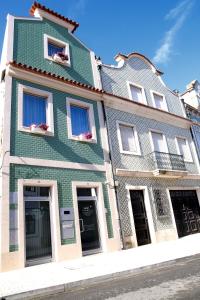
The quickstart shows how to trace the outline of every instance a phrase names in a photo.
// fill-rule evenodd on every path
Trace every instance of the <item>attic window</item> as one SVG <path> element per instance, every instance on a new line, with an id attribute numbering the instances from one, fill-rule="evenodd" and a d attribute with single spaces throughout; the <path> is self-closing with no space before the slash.
<path id="1" fill-rule="evenodd" d="M 59 64 L 64 64 L 62 65 L 70 66 L 70 61 L 69 44 L 62 41 L 54 38 L 45 34 L 44 35 L 44 58 L 45 58 Z"/>

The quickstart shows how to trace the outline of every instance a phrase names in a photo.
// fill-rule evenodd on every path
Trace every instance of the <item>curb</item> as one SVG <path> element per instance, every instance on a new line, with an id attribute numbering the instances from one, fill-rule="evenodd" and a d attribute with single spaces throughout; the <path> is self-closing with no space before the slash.
<path id="1" fill-rule="evenodd" d="M 193 257 L 199 256 L 199 254 L 189 256 L 167 261 L 133 269 L 118 272 L 85 279 L 73 282 L 48 287 L 35 290 L 32 290 L 16 294 L 5 296 L 2 297 L 1 300 L 21 300 L 25 299 L 29 300 L 34 299 L 38 299 L 42 297 L 51 295 L 55 295 L 60 293 L 69 292 L 73 290 L 77 290 L 91 286 L 106 281 L 104 280 L 110 281 L 114 281 L 112 280 L 118 279 L 123 276 L 125 277 L 127 276 L 140 274 L 151 269 L 154 267 L 159 268 L 166 267 L 183 260 L 190 260 L 192 256 Z"/>

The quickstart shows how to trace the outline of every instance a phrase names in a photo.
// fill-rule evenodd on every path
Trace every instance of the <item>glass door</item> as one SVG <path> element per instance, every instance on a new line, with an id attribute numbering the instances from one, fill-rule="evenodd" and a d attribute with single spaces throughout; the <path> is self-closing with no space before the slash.
<path id="1" fill-rule="evenodd" d="M 52 254 L 51 236 L 50 219 L 50 214 L 49 201 L 35 200 L 31 200 L 25 201 L 25 226 L 26 258 L 27 264 L 31 260 L 39 260 L 49 258 L 51 258 Z"/>
<path id="2" fill-rule="evenodd" d="M 79 218 L 81 237 L 82 248 L 83 254 L 89 254 L 98 252 L 100 249 L 100 239 L 99 232 L 97 215 L 96 208 L 96 201 L 94 200 L 79 200 L 78 202 Z"/>

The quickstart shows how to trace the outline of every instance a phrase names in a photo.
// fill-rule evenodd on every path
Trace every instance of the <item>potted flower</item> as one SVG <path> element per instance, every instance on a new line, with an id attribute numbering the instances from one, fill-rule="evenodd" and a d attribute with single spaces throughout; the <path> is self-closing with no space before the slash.
<path id="1" fill-rule="evenodd" d="M 34 124 L 33 123 L 30 127 L 30 131 L 33 133 L 44 134 L 47 132 L 49 126 L 45 124 L 42 123 L 38 125 Z"/>
<path id="2" fill-rule="evenodd" d="M 82 140 L 91 140 L 92 138 L 92 133 L 88 132 L 84 133 L 83 133 L 79 135 L 79 139 Z"/>
<path id="3" fill-rule="evenodd" d="M 62 52 L 58 52 L 53 55 L 53 59 L 57 62 L 62 63 L 66 63 L 69 59 L 68 55 Z"/>

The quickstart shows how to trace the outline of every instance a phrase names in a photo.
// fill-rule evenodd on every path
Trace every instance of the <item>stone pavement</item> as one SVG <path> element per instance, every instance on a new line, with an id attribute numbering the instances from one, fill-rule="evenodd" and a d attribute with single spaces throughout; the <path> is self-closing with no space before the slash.
<path id="1" fill-rule="evenodd" d="M 79 285 L 89 284 L 90 282 L 94 282 L 101 278 L 120 276 L 120 272 L 132 272 L 139 269 L 137 268 L 147 267 L 154 264 L 157 264 L 200 253 L 200 234 L 195 234 L 177 240 L 142 246 L 132 249 L 109 253 L 104 253 L 83 257 L 79 259 L 57 263 L 50 263 L 26 268 L 0 274 L 0 297 L 6 297 L 6 299 L 25 299 L 32 298 L 38 295 L 46 295 L 52 293 L 61 292 Z"/>

